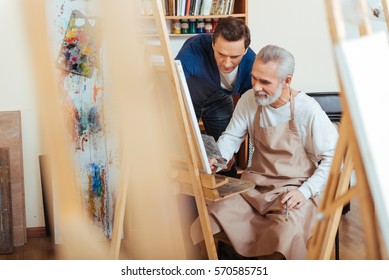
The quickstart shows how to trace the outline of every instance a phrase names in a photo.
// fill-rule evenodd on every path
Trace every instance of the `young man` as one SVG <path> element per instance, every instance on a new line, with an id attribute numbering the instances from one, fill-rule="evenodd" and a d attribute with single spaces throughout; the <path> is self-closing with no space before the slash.
<path id="1" fill-rule="evenodd" d="M 230 123 L 217 143 L 224 158 L 229 159 L 238 148 L 248 133 L 255 148 L 251 166 L 243 173 L 241 178 L 255 182 L 256 188 L 242 194 L 212 204 L 208 208 L 210 215 L 224 231 L 238 253 L 246 257 L 270 255 L 279 252 L 287 259 L 306 259 L 307 241 L 311 236 L 320 195 L 324 189 L 329 173 L 338 137 L 336 129 L 318 103 L 303 92 L 292 89 L 291 85 L 294 69 L 294 58 L 290 52 L 277 46 L 269 45 L 261 50 L 256 57 L 251 74 L 253 89 L 244 94 L 239 100 Z M 192 227 L 193 237 L 197 231 L 195 223 Z M 210 165 L 214 163 L 212 158 Z"/>
<path id="2" fill-rule="evenodd" d="M 249 29 L 241 19 L 232 17 L 228 17 L 221 20 L 215 29 L 213 35 L 206 34 L 198 35 L 187 40 L 182 47 L 175 59 L 181 61 L 194 107 L 197 118 L 202 120 L 207 134 L 212 135 L 217 141 L 222 132 L 225 130 L 231 118 L 234 109 L 234 105 L 232 96 L 242 94 L 251 88 L 250 74 L 255 56 L 255 54 L 249 47 L 251 40 Z M 233 168 L 231 172 L 226 175 L 236 176 L 236 169 Z"/>

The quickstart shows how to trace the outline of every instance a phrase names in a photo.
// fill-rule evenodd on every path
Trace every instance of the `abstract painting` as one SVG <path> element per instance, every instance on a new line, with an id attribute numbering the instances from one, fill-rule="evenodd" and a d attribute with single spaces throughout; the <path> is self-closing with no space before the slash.
<path id="1" fill-rule="evenodd" d="M 100 228 L 102 238 L 111 238 L 112 232 L 113 214 L 118 172 L 117 147 L 111 137 L 110 128 L 108 124 L 105 103 L 108 97 L 104 85 L 104 59 L 100 41 L 101 35 L 98 26 L 98 17 L 92 2 L 59 0 L 49 5 L 53 16 L 51 24 L 53 39 L 53 47 L 59 54 L 57 61 L 59 66 L 58 77 L 58 85 L 65 117 L 65 127 L 71 147 L 71 152 L 74 159 L 74 165 L 77 177 L 77 183 L 80 187 L 79 192 L 84 208 L 88 213 L 92 222 Z"/>

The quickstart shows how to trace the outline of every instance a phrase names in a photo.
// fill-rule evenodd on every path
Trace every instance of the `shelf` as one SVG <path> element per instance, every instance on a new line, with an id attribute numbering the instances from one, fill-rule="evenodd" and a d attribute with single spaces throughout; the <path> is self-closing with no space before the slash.
<path id="1" fill-rule="evenodd" d="M 202 19 L 211 18 L 209 19 L 218 18 L 225 18 L 231 16 L 236 17 L 240 17 L 245 18 L 246 16 L 246 14 L 242 13 L 238 14 L 222 15 L 217 15 L 199 16 L 165 16 L 165 19 Z"/>
<path id="2" fill-rule="evenodd" d="M 192 37 L 201 34 L 213 34 L 211 33 L 198 33 L 178 34 L 168 33 L 169 37 L 173 37 L 177 38 L 178 36 L 179 38 Z M 140 37 L 150 37 L 150 38 L 154 37 L 158 37 L 159 35 L 156 33 L 143 33 L 145 34 L 140 34 Z"/>
<path id="3" fill-rule="evenodd" d="M 171 33 L 170 32 L 169 37 L 191 37 L 201 34 L 213 34 L 211 33 L 195 33 L 179 34 L 175 34 Z"/>

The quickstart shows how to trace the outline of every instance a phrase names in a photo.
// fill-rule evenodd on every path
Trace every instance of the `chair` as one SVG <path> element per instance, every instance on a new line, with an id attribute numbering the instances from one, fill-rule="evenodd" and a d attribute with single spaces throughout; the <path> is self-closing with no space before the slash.
<path id="1" fill-rule="evenodd" d="M 326 113 L 329 118 L 332 122 L 340 122 L 341 117 L 342 113 L 342 109 L 340 101 L 339 92 L 312 92 L 306 94 L 312 97 L 320 104 L 322 108 Z"/>

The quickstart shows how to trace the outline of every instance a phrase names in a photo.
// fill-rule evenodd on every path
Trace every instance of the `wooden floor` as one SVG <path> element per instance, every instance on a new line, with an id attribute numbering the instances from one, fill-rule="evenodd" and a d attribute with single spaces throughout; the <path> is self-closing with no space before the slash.
<path id="1" fill-rule="evenodd" d="M 14 253 L 12 254 L 0 255 L 0 260 L 56 260 L 55 249 L 55 245 L 51 241 L 49 237 L 35 237 L 27 239 L 27 244 L 23 246 L 18 247 L 14 247 Z"/>
<path id="2" fill-rule="evenodd" d="M 342 216 L 339 231 L 340 246 L 339 255 L 339 259 L 344 260 L 362 260 L 366 259 L 366 255 L 364 247 L 364 235 L 360 220 L 358 203 L 353 201 L 351 203 L 351 210 L 346 214 Z M 56 246 L 51 243 L 50 238 L 46 237 L 36 237 L 34 238 L 29 238 L 26 245 L 19 247 L 15 247 L 13 254 L 4 255 L 0 255 L 0 260 L 56 260 L 55 248 Z"/>
<path id="3" fill-rule="evenodd" d="M 362 260 L 366 259 L 366 254 L 364 246 L 364 236 L 363 229 L 361 225 L 359 206 L 357 201 L 351 201 L 350 210 L 347 214 L 342 215 L 341 220 L 339 227 L 339 259 L 344 260 Z"/>

